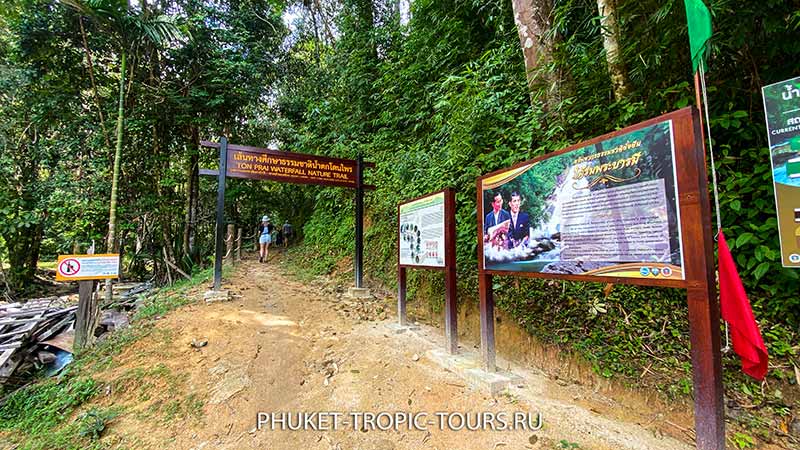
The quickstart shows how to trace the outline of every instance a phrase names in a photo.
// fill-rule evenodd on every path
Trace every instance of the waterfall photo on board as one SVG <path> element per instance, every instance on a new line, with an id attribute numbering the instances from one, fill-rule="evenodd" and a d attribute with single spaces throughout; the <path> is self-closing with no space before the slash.
<path id="1" fill-rule="evenodd" d="M 675 168 L 672 121 L 665 121 L 621 135 L 533 162 L 528 162 L 487 176 L 481 181 L 482 201 L 484 266 L 486 270 L 502 271 L 597 275 L 639 278 L 683 279 L 682 249 Z"/>

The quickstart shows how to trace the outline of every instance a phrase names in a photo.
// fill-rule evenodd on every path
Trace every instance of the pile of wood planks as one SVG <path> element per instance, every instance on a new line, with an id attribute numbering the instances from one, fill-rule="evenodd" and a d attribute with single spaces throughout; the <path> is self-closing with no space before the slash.
<path id="1" fill-rule="evenodd" d="M 32 300 L 25 303 L 14 303 L 0 304 L 0 384 L 4 384 L 13 374 L 19 365 L 32 353 L 37 349 L 37 344 L 47 340 L 71 326 L 74 321 L 77 305 L 70 304 L 68 297 L 49 297 Z"/>
<path id="2" fill-rule="evenodd" d="M 47 353 L 54 351 L 53 347 L 72 353 L 72 349 L 78 301 L 77 295 L 34 299 L 22 303 L 0 303 L 0 385 L 8 384 L 13 385 L 21 384 L 21 379 L 14 379 L 15 372 L 24 373 L 32 364 L 36 367 L 45 362 Z M 151 283 L 129 283 L 116 288 L 113 300 L 108 304 L 103 305 L 95 330 L 95 335 L 104 333 L 128 326 L 129 318 L 129 311 L 135 309 L 152 288 Z"/>

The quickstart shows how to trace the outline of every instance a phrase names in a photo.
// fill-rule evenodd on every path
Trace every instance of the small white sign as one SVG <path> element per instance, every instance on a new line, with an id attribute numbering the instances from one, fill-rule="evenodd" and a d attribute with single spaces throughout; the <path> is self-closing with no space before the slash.
<path id="1" fill-rule="evenodd" d="M 400 265 L 445 267 L 445 196 L 443 191 L 402 205 L 399 209 L 399 261 Z"/>

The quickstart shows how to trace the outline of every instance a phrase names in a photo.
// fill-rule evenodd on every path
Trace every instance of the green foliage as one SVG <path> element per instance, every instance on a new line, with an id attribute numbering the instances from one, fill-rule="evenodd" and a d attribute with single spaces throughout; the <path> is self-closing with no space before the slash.
<path id="1" fill-rule="evenodd" d="M 164 248 L 188 272 L 213 250 L 213 217 L 215 180 L 186 182 L 188 170 L 213 166 L 215 154 L 198 149 L 199 141 L 227 133 L 232 140 L 270 142 L 276 132 L 267 103 L 262 102 L 278 72 L 280 59 L 273 56 L 287 31 L 281 19 L 283 2 L 216 3 L 175 1 L 128 6 L 125 2 L 102 0 L 59 2 L 52 0 L 16 0 L 0 11 L 0 92 L 3 117 L 0 124 L 0 228 L 8 261 L 11 289 L 22 295 L 30 285 L 38 259 L 71 252 L 76 243 L 83 252 L 94 240 L 100 252 L 108 226 L 108 198 L 114 153 L 111 143 L 118 104 L 121 51 L 126 51 L 130 63 L 125 78 L 123 159 L 121 166 L 117 232 L 128 255 L 130 276 L 163 279 L 167 271 L 161 260 Z M 253 223 L 256 204 L 244 209 L 236 207 L 238 190 L 232 190 L 228 200 L 231 219 L 243 225 Z M 249 190 L 242 198 L 250 202 Z M 245 120 L 256 115 L 260 120 Z"/>
<path id="2" fill-rule="evenodd" d="M 84 377 L 73 377 L 68 375 L 61 379 L 49 379 L 14 392 L 0 408 L 0 429 L 6 431 L 15 430 L 19 432 L 40 433 L 56 427 L 66 420 L 74 409 L 91 399 L 97 392 L 98 388 L 97 384 L 93 379 Z"/>
<path id="3" fill-rule="evenodd" d="M 120 414 L 116 408 L 104 409 L 92 408 L 89 412 L 81 414 L 72 422 L 51 432 L 32 434 L 29 439 L 19 442 L 15 448 L 22 450 L 100 450 L 110 448 L 99 439 L 109 423 Z"/>
<path id="4" fill-rule="evenodd" d="M 755 447 L 756 442 L 752 437 L 744 433 L 736 432 L 733 436 L 733 442 L 737 449 L 744 449 L 751 448 Z"/>
<path id="5" fill-rule="evenodd" d="M 113 410 L 102 410 L 95 408 L 93 408 L 88 411 L 79 415 L 76 421 L 79 423 L 78 434 L 80 437 L 87 438 L 93 441 L 98 440 L 106 428 L 107 423 L 117 417 L 118 412 Z"/>
<path id="6" fill-rule="evenodd" d="M 360 152 L 378 165 L 366 178 L 378 188 L 367 197 L 366 274 L 391 286 L 395 278 L 396 205 L 403 200 L 450 186 L 457 190 L 457 255 L 460 298 L 471 301 L 476 291 L 476 178 L 481 175 L 695 103 L 684 11 L 681 2 L 617 1 L 622 40 L 621 49 L 630 84 L 629 96 L 615 101 L 606 65 L 595 2 L 555 1 L 551 31 L 555 48 L 536 73 L 544 80 L 559 79 L 558 84 L 538 83 L 530 94 L 509 2 L 413 1 L 410 23 L 401 26 L 377 9 L 373 29 L 357 28 L 357 10 L 344 9 L 339 42 L 321 52 L 318 60 L 308 57 L 308 47 L 298 44 L 290 52 L 294 75 L 276 104 L 288 127 L 283 139 L 298 151 L 350 157 Z M 800 18 L 784 0 L 737 6 L 730 2 L 713 0 L 714 32 L 708 78 L 711 129 L 716 155 L 723 225 L 772 358 L 798 361 L 797 330 L 800 325 L 800 297 L 796 296 L 797 272 L 780 267 L 773 196 L 759 86 L 793 76 L 800 49 L 792 36 Z M 540 340 L 574 350 L 585 357 L 601 376 L 618 378 L 635 385 L 653 384 L 672 397 L 691 396 L 692 382 L 685 291 L 617 286 L 607 296 L 597 284 L 495 278 L 497 305 Z M 323 197 L 305 222 L 306 268 L 316 273 L 333 271 L 338 260 L 351 256 L 352 210 L 349 204 Z M 410 271 L 408 294 L 429 298 L 433 309 L 438 308 L 444 287 L 437 272 Z M 742 394 L 741 403 L 757 402 L 760 390 L 742 393 L 745 383 L 734 353 L 724 357 L 729 392 Z M 770 376 L 789 381 L 789 372 L 773 370 Z M 787 406 L 772 399 L 769 408 L 782 412 Z M 524 194 L 535 210 L 536 191 Z M 378 41 L 378 54 L 366 52 Z"/>

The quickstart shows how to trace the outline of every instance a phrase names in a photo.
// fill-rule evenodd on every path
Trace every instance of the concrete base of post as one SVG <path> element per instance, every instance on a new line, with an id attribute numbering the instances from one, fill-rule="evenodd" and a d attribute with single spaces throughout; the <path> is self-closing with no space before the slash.
<path id="1" fill-rule="evenodd" d="M 493 396 L 503 393 L 512 383 L 519 382 L 520 378 L 510 373 L 487 372 L 482 367 L 479 355 L 470 353 L 453 355 L 448 353 L 445 349 L 436 349 L 426 352 L 428 358 L 459 376 L 474 388 L 489 393 Z"/>
<path id="2" fill-rule="evenodd" d="M 231 299 L 230 291 L 226 290 L 210 290 L 204 293 L 203 297 L 206 303 L 209 303 L 226 301 L 232 300 Z"/>
<path id="3" fill-rule="evenodd" d="M 412 331 L 417 331 L 421 328 L 416 324 L 411 323 L 404 325 L 402 325 L 395 323 L 385 325 L 396 334 L 400 334 Z"/>
<path id="4" fill-rule="evenodd" d="M 347 296 L 353 299 L 360 299 L 371 298 L 372 296 L 369 288 L 362 288 L 350 287 L 347 292 Z"/>

